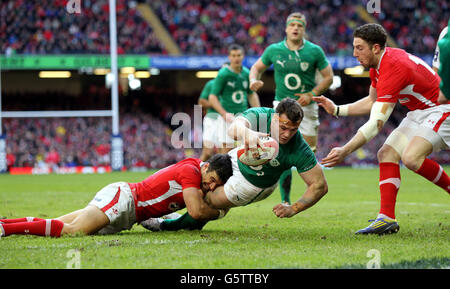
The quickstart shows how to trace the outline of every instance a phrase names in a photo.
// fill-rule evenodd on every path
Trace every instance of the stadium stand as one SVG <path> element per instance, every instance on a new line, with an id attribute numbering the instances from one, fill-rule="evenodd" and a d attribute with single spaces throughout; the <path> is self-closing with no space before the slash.
<path id="1" fill-rule="evenodd" d="M 67 1 L 58 0 L 31 1 L 27 0 L 9 0 L 0 2 L 0 42 L 2 54 L 78 54 L 109 54 L 109 35 L 108 0 L 91 1 L 87 0 L 81 1 L 82 7 L 82 13 L 76 14 L 72 17 L 67 17 L 65 6 Z M 140 15 L 136 8 L 137 3 L 133 1 L 117 0 L 117 26 L 118 54 L 139 54 L 162 53 L 163 51 L 152 29 Z"/>

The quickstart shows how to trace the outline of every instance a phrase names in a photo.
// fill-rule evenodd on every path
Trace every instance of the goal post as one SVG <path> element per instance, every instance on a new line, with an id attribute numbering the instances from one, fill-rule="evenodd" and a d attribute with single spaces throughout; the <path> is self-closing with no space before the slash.
<path id="1" fill-rule="evenodd" d="M 2 118 L 36 118 L 40 117 L 44 118 L 59 117 L 112 117 L 111 148 L 111 160 L 110 162 L 112 171 L 120 171 L 123 167 L 123 142 L 119 128 L 119 108 L 118 85 L 117 41 L 116 6 L 115 0 L 109 0 L 109 17 L 110 47 L 111 73 L 113 77 L 111 88 L 111 110 L 78 110 L 56 111 L 2 111 L 1 84 L 1 75 L 2 69 L 0 65 L 0 173 L 7 173 L 6 142 L 6 134 L 2 130 Z"/>

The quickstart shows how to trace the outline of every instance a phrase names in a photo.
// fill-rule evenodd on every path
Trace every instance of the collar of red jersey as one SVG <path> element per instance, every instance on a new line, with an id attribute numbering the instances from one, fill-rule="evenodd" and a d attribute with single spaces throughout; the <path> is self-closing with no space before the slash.
<path id="1" fill-rule="evenodd" d="M 381 56 L 376 70 L 377 70 L 377 73 L 380 67 L 381 62 L 385 53 L 386 53 L 387 48 L 386 46 Z"/>

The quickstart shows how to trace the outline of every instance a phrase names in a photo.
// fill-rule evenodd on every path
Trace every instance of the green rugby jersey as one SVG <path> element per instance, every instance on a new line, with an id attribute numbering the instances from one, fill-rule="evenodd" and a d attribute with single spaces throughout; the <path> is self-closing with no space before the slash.
<path id="1" fill-rule="evenodd" d="M 214 79 L 210 79 L 205 85 L 201 93 L 199 98 L 208 100 L 212 90 L 212 88 L 214 84 Z M 205 117 L 209 117 L 215 119 L 217 119 L 218 115 L 219 115 L 217 111 L 213 108 L 211 107 L 207 109 Z"/>
<path id="2" fill-rule="evenodd" d="M 280 144 L 278 156 L 269 162 L 261 166 L 253 167 L 245 165 L 238 160 L 238 166 L 240 171 L 247 180 L 254 185 L 261 188 L 266 188 L 272 186 L 277 182 L 284 171 L 294 166 L 296 167 L 298 172 L 301 173 L 312 169 L 317 163 L 315 155 L 298 130 L 287 144 Z M 250 128 L 256 131 L 270 134 L 270 123 L 275 112 L 274 108 L 261 107 L 256 108 L 251 108 L 243 112 L 241 116 L 247 119 L 251 123 Z"/>
<path id="3" fill-rule="evenodd" d="M 228 65 L 223 67 L 219 70 L 218 74 L 214 82 L 211 93 L 217 96 L 222 106 L 227 112 L 234 113 L 239 113 L 245 111 L 249 107 L 248 102 L 248 94 L 251 94 L 252 92 L 249 87 L 249 69 L 244 66 L 239 74 L 231 70 L 231 69 Z"/>
<path id="4" fill-rule="evenodd" d="M 446 97 L 446 98 L 450 100 L 450 33 L 448 32 L 442 39 L 438 41 L 438 45 L 440 53 L 439 57 L 440 65 L 438 73 L 441 78 L 440 88 L 442 92 Z M 448 24 L 450 27 L 450 19 Z"/>
<path id="5" fill-rule="evenodd" d="M 329 65 L 329 63 L 321 47 L 303 38 L 304 45 L 298 50 L 292 51 L 287 47 L 286 40 L 276 43 L 270 45 L 266 48 L 261 57 L 262 62 L 267 66 L 273 65 L 275 82 L 276 86 L 275 93 L 275 100 L 280 101 L 285 98 L 289 97 L 297 100 L 300 97 L 293 95 L 297 93 L 305 93 L 310 91 L 316 86 L 315 77 L 316 69 L 320 71 Z"/>

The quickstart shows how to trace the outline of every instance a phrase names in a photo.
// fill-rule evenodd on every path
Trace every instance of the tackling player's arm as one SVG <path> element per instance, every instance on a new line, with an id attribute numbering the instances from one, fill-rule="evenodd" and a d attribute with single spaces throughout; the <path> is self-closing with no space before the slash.
<path id="1" fill-rule="evenodd" d="M 291 205 L 285 204 L 285 203 L 274 206 L 273 211 L 277 217 L 282 218 L 291 217 L 311 207 L 319 201 L 328 191 L 328 186 L 325 177 L 321 168 L 319 164 L 316 164 L 312 169 L 302 173 L 300 175 L 304 181 L 307 186 L 307 188 L 305 192 L 299 200 Z"/>
<path id="2" fill-rule="evenodd" d="M 223 210 L 213 209 L 205 202 L 203 193 L 200 189 L 193 187 L 183 189 L 183 196 L 186 206 L 188 212 L 190 216 L 196 220 L 200 221 L 204 221 L 213 220 L 223 217 L 227 212 Z"/>
<path id="3" fill-rule="evenodd" d="M 252 66 L 250 70 L 249 77 L 250 88 L 251 90 L 256 92 L 257 91 L 264 85 L 263 81 L 260 80 L 261 76 L 264 72 L 269 66 L 266 66 L 262 61 L 260 57 Z"/>

